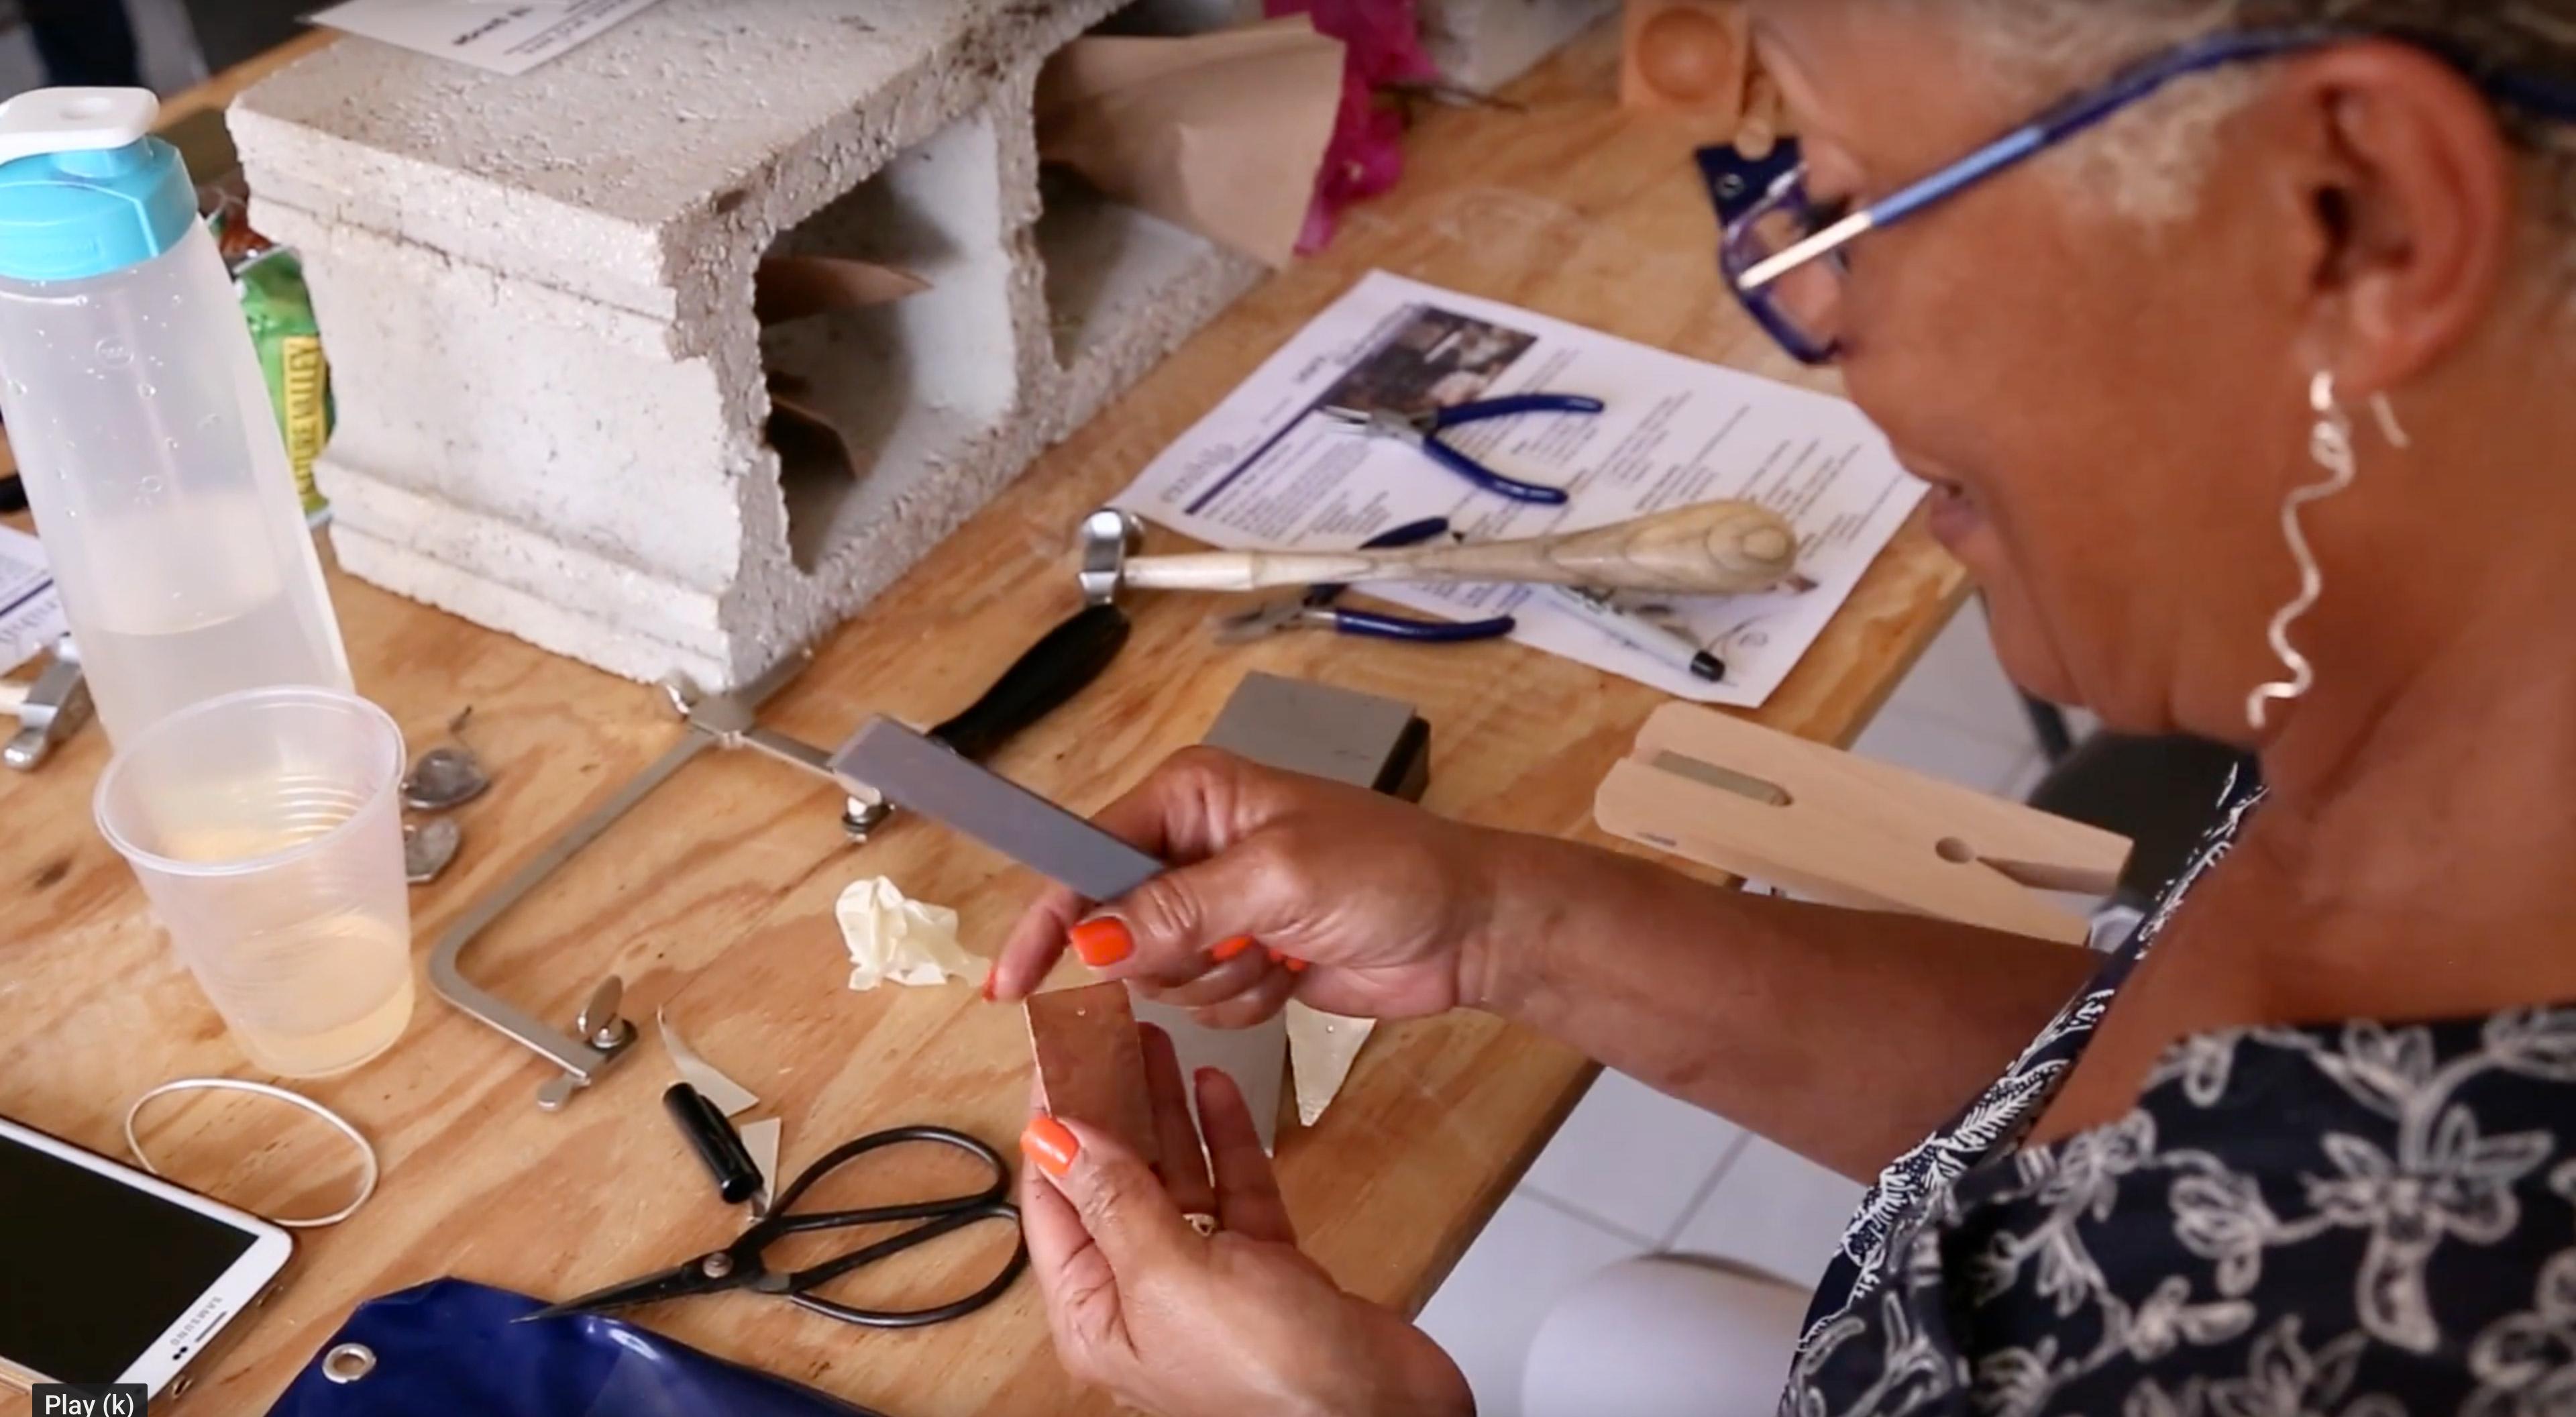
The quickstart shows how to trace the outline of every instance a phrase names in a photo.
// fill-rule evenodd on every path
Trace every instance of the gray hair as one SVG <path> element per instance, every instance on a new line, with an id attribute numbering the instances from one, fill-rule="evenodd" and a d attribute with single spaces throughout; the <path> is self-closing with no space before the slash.
<path id="1" fill-rule="evenodd" d="M 2057 91 L 2096 79 L 2159 48 L 2224 30 L 2329 25 L 2436 38 L 2470 63 L 2576 84 L 2576 0 L 1912 0 L 1921 9 L 1969 16 L 1975 35 L 2006 80 Z M 2107 193 L 2123 210 L 2150 220 L 2169 220 L 2187 211 L 2224 122 L 2258 91 L 2260 72 L 2231 68 L 2177 86 L 2171 95 L 2115 120 L 2095 142 L 2076 144 L 2060 170 L 2079 174 L 2086 187 Z M 2553 122 L 2499 103 L 2499 114 L 2513 140 L 2528 153 L 2536 202 L 2563 238 L 2576 233 L 2576 124 Z M 2569 272 L 2576 273 L 2576 248 L 2561 238 Z"/>

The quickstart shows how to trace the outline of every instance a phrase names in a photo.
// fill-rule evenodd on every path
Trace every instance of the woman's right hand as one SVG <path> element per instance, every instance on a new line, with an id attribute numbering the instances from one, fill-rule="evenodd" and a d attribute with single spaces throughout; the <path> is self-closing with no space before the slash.
<path id="1" fill-rule="evenodd" d="M 1194 747 L 1176 755 L 1094 819 L 1100 826 L 1174 867 L 1121 900 L 1095 903 L 1055 886 L 1035 900 L 1005 940 L 986 993 L 1014 1000 L 1035 990 L 1069 944 L 1102 977 L 1138 980 L 1147 995 L 1195 1010 L 1200 1021 L 1220 1027 L 1246 1027 L 1273 1014 L 1292 996 L 1327 1012 L 1378 1018 L 1424 1017 L 1480 1000 L 1517 838 L 1455 823 L 1382 794 L 1261 767 L 1222 752 Z"/>

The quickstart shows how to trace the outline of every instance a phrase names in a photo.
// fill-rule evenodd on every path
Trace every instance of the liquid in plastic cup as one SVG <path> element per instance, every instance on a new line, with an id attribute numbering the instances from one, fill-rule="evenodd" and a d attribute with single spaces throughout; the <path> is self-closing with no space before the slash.
<path id="1" fill-rule="evenodd" d="M 401 733 L 386 712 L 361 698 L 321 688 L 279 687 L 233 693 L 173 713 L 124 743 L 97 786 L 95 816 L 106 839 L 130 862 L 174 945 L 255 1065 L 288 1078 L 320 1077 L 354 1068 L 389 1048 L 407 1025 L 415 997 L 398 800 L 405 754 Z"/>

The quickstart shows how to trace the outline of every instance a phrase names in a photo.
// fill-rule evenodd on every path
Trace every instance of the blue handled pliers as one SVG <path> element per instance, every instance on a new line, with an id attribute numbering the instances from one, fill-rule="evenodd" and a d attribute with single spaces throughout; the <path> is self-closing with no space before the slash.
<path id="1" fill-rule="evenodd" d="M 1517 629 L 1517 621 L 1509 617 L 1462 623 L 1418 620 L 1384 614 L 1336 608 L 1336 602 L 1349 587 L 1341 584 L 1318 584 L 1296 596 L 1220 617 L 1215 621 L 1219 644 L 1244 644 L 1291 628 L 1320 628 L 1351 636 L 1428 644 L 1470 643 L 1505 638 Z M 1395 528 L 1365 543 L 1361 549 L 1375 550 L 1423 544 L 1447 534 L 1451 525 L 1445 518 L 1432 518 Z"/>
<path id="2" fill-rule="evenodd" d="M 1441 466 L 1461 476 L 1479 488 L 1517 501 L 1544 506 L 1563 506 L 1570 500 L 1565 490 L 1506 477 L 1446 442 L 1441 435 L 1452 429 L 1473 424 L 1539 413 L 1601 414 L 1606 406 L 1601 400 L 1585 396 L 1554 394 L 1521 394 L 1475 402 L 1413 416 L 1395 412 L 1337 408 L 1322 409 L 1323 416 L 1371 436 L 1393 438 L 1416 447 Z"/>

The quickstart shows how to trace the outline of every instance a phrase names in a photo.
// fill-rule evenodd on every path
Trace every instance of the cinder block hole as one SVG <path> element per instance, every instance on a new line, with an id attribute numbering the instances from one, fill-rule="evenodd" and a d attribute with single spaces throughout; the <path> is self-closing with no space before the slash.
<path id="1" fill-rule="evenodd" d="M 1045 271 L 1045 291 L 1058 364 L 1070 368 L 1095 349 L 1110 329 L 1132 329 L 1144 310 L 1190 267 L 1217 249 L 1207 239 L 1111 198 L 1071 171 L 1051 164 L 1041 170 L 1041 212 L 1034 234 Z"/>
<path id="2" fill-rule="evenodd" d="M 779 458 L 791 556 L 799 569 L 812 574 L 867 527 L 881 523 L 904 495 L 930 481 L 1000 420 L 1014 398 L 1016 360 L 1008 291 L 1012 265 L 1002 226 L 997 137 L 988 116 L 975 113 L 892 159 L 882 170 L 777 238 L 771 256 L 827 257 L 895 268 L 928 283 L 928 289 L 885 303 L 829 310 L 766 326 L 761 342 L 771 390 L 770 440 Z M 779 410 L 782 402 L 812 413 L 821 428 Z"/>
<path id="3" fill-rule="evenodd" d="M 1070 169 L 1049 163 L 1040 169 L 1040 214 L 1032 233 L 1042 267 L 1054 350 L 1059 367 L 1070 371 L 1090 357 L 1110 354 L 1119 334 L 1152 324 L 1152 305 L 1194 266 L 1217 252 L 1208 240 L 1113 198 Z M 1133 0 L 1092 28 L 1091 34 L 1165 37 L 1199 33 L 1260 18 L 1260 0 Z"/>
<path id="4" fill-rule="evenodd" d="M 1049 163 L 1040 172 L 1041 211 L 1033 233 L 1042 265 L 1055 354 L 1060 367 L 1071 369 L 1116 329 L 1130 329 L 1171 281 L 1213 249 L 1205 239 L 1110 197 L 1072 170 Z M 1092 34 L 1167 36 L 1200 32 L 1254 16 L 1252 0 L 1134 0 L 1093 28 Z"/>

